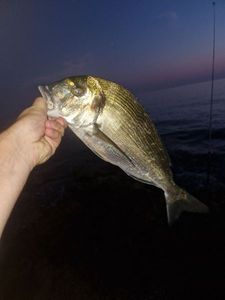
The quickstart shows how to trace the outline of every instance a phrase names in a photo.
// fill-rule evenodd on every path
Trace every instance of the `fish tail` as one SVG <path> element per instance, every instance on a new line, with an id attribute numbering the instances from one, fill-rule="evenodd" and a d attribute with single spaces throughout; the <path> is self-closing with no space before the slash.
<path id="1" fill-rule="evenodd" d="M 168 221 L 169 225 L 172 225 L 179 217 L 183 211 L 193 212 L 200 213 L 206 213 L 209 211 L 207 206 L 185 191 L 176 185 L 175 188 L 173 187 L 172 191 L 166 191 L 165 193 L 167 212 Z"/>

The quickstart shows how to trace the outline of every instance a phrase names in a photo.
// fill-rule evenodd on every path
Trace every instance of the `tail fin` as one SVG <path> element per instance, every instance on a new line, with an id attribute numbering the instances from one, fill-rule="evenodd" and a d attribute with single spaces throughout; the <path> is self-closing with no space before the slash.
<path id="1" fill-rule="evenodd" d="M 202 213 L 206 213 L 208 212 L 208 208 L 207 206 L 185 191 L 177 186 L 176 187 L 172 192 L 168 191 L 165 194 L 167 210 L 168 223 L 171 225 L 177 220 L 183 211 Z"/>

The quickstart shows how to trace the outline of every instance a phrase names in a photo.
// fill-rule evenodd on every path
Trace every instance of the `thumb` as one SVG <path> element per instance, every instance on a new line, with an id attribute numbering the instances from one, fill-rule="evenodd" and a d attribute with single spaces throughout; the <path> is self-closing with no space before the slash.
<path id="1" fill-rule="evenodd" d="M 33 104 L 34 107 L 45 111 L 47 112 L 47 104 L 45 100 L 41 97 L 37 97 L 39 98 L 36 98 Z"/>

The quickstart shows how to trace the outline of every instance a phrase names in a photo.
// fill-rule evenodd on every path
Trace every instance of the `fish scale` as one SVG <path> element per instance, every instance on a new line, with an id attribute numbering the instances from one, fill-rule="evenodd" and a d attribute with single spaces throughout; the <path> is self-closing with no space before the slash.
<path id="1" fill-rule="evenodd" d="M 121 93 L 121 89 L 112 89 L 112 88 L 106 90 L 105 94 L 107 99 L 110 99 L 106 103 L 105 111 L 107 109 L 107 105 L 111 106 L 118 111 L 121 112 L 122 120 L 124 120 L 123 125 L 122 131 L 124 135 L 129 137 L 136 145 L 138 149 L 143 152 L 144 156 L 148 156 L 152 153 L 157 150 L 159 154 L 157 161 L 170 173 L 170 169 L 169 167 L 170 163 L 166 155 L 161 149 L 163 149 L 163 145 L 155 138 L 155 130 L 152 124 L 148 124 L 146 118 L 144 111 L 141 106 L 136 103 L 132 98 L 131 100 L 132 95 L 128 91 L 125 96 Z M 135 136 L 133 131 L 131 126 L 127 126 L 131 123 L 138 124 L 138 129 L 136 126 Z M 146 130 L 146 123 L 151 126 L 151 135 Z M 113 91 L 117 90 L 116 91 L 116 97 L 114 96 Z M 127 116 L 124 119 L 124 113 Z M 140 149 L 140 145 L 144 146 Z"/>

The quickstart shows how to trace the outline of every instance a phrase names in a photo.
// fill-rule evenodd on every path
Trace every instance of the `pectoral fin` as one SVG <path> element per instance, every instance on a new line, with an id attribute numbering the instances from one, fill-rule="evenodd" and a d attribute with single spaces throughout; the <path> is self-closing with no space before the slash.
<path id="1" fill-rule="evenodd" d="M 127 154 L 122 151 L 119 146 L 100 130 L 97 124 L 91 124 L 84 127 L 77 128 L 70 126 L 71 130 L 99 157 L 104 160 L 120 167 L 125 171 L 131 168 L 134 168 L 134 164 Z"/>
<path id="2" fill-rule="evenodd" d="M 127 164 L 134 166 L 134 165 L 131 159 L 121 150 L 119 146 L 115 143 L 106 135 L 100 130 L 97 124 L 96 123 L 93 127 L 92 138 L 92 142 L 94 143 L 94 147 L 90 147 L 93 152 L 98 156 L 104 160 L 116 165 L 120 166 L 126 166 Z"/>

